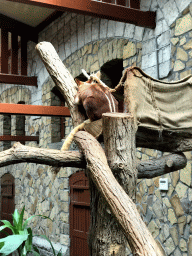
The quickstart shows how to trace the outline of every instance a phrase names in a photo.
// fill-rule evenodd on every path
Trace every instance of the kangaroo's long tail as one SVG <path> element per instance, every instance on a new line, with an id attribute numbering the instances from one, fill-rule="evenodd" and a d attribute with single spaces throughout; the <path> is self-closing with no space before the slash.
<path id="1" fill-rule="evenodd" d="M 71 144 L 76 133 L 84 128 L 85 124 L 84 122 L 74 128 L 67 137 L 63 145 L 62 146 L 61 151 L 67 151 L 69 148 Z"/>

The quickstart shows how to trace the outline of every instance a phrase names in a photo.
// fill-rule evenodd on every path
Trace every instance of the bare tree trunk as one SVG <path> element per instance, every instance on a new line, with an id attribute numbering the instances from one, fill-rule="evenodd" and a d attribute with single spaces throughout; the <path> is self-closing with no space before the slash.
<path id="1" fill-rule="evenodd" d="M 140 216 L 133 201 L 128 196 L 120 185 L 116 180 L 111 171 L 108 165 L 106 157 L 104 151 L 94 137 L 85 132 L 78 132 L 75 138 L 78 143 L 82 149 L 86 159 L 87 163 L 88 170 L 91 178 L 94 182 L 97 188 L 101 194 L 108 204 L 110 210 L 119 224 L 126 238 L 129 243 L 134 255 L 143 256 L 157 256 L 163 255 L 152 236 L 145 225 Z M 109 255 L 107 251 L 105 255 Z"/>
<path id="2" fill-rule="evenodd" d="M 74 104 L 74 96 L 76 95 L 77 89 L 77 85 L 74 80 L 73 78 L 65 66 L 60 59 L 57 53 L 51 43 L 47 42 L 42 42 L 38 44 L 37 43 L 36 49 L 46 68 L 57 87 L 58 88 L 65 99 L 68 107 L 70 111 L 74 127 L 81 123 L 85 120 L 85 116 L 79 111 L 78 106 Z"/>
<path id="3" fill-rule="evenodd" d="M 105 150 L 109 165 L 116 179 L 128 195 L 134 200 L 136 196 L 136 186 L 137 176 L 135 146 L 135 133 L 132 118 L 128 114 L 116 113 L 103 114 L 103 130 Z M 93 203 L 90 233 L 89 242 L 89 247 L 92 255 L 107 255 L 105 256 L 126 255 L 126 250 L 127 242 L 121 228 L 114 218 L 109 209 L 104 198 L 100 194 L 94 187 L 90 186 L 92 203 Z M 97 208 L 97 214 L 95 211 Z"/>

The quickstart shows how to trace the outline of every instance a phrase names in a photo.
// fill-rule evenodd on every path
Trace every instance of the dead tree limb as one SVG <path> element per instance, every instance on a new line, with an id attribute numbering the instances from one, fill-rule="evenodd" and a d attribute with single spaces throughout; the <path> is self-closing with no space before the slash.
<path id="1" fill-rule="evenodd" d="M 192 149 L 192 136 L 191 132 L 182 132 L 162 131 L 161 135 L 159 132 L 160 131 L 145 128 L 143 127 L 138 127 L 138 130 L 136 136 L 136 143 L 137 147 L 141 147 L 155 149 L 165 152 L 180 152 L 191 151 Z"/>
<path id="2" fill-rule="evenodd" d="M 177 170 L 183 169 L 186 165 L 187 164 L 187 160 L 184 154 L 183 153 L 177 154 L 170 154 L 157 159 L 145 161 L 140 161 L 137 166 L 138 170 L 138 178 L 148 178 L 148 179 L 163 175 L 164 174 L 176 171 Z"/>
<path id="3" fill-rule="evenodd" d="M 153 256 L 157 256 L 163 255 L 157 245 L 151 234 L 142 220 L 137 210 L 135 205 L 116 180 L 111 171 L 108 165 L 106 156 L 102 148 L 95 138 L 89 134 L 85 132 L 78 132 L 75 137 L 76 141 L 83 151 L 87 163 L 87 167 L 91 177 L 100 193 L 104 197 L 108 204 L 112 213 L 121 227 L 125 236 L 129 242 L 131 248 L 134 255 Z"/>
<path id="4" fill-rule="evenodd" d="M 74 151 L 69 151 L 63 152 L 59 150 L 47 149 L 45 149 L 34 147 L 25 146 L 18 142 L 13 145 L 13 147 L 7 150 L 0 152 L 0 167 L 3 167 L 8 165 L 20 163 L 24 162 L 42 164 L 54 166 L 59 167 L 74 167 L 85 168 L 86 164 L 85 160 L 83 155 L 78 152 Z"/>
<path id="5" fill-rule="evenodd" d="M 48 42 L 42 42 L 38 44 L 37 43 L 36 49 L 46 68 L 51 77 L 59 90 L 64 97 L 71 114 L 73 125 L 76 126 L 81 123 L 85 120 L 85 116 L 79 111 L 78 107 L 74 103 L 74 96 L 76 95 L 77 89 L 77 85 L 74 80 L 73 78 L 65 66 L 62 62 L 52 44 Z"/>
<path id="6" fill-rule="evenodd" d="M 8 166 L 8 165 L 21 163 L 24 162 L 43 164 L 58 167 L 74 167 L 86 169 L 86 162 L 83 154 L 76 151 L 67 151 L 63 152 L 59 150 L 46 149 L 34 147 L 26 146 L 18 142 L 13 145 L 13 147 L 7 150 L 0 152 L 0 167 Z M 142 161 L 138 162 L 137 166 L 138 172 L 138 178 L 152 178 L 171 172 L 182 169 L 186 166 L 187 160 L 183 153 L 174 154 L 170 154 L 157 159 L 153 159 L 146 161 Z M 171 167 L 166 166 L 170 161 L 173 163 Z"/>

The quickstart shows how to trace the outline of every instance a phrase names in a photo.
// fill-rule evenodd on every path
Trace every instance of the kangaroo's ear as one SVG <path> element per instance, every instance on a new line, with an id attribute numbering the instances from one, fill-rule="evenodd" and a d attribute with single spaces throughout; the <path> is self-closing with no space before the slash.
<path id="1" fill-rule="evenodd" d="M 77 84 L 79 86 L 83 84 L 84 83 L 79 80 L 80 79 L 75 78 L 75 81 Z"/>
<path id="2" fill-rule="evenodd" d="M 101 72 L 99 71 L 94 75 L 97 76 L 100 80 L 101 78 Z"/>
<path id="3" fill-rule="evenodd" d="M 85 82 L 87 83 L 92 83 L 93 79 L 92 76 L 90 79 Z"/>

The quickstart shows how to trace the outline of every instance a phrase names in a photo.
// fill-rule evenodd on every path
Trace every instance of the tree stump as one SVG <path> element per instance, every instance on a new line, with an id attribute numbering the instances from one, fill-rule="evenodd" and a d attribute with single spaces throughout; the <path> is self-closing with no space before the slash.
<path id="1" fill-rule="evenodd" d="M 108 161 L 109 166 L 111 169 L 115 177 L 119 183 L 134 202 L 136 197 L 136 193 L 137 175 L 138 175 L 137 168 L 136 154 L 135 135 L 135 129 L 133 116 L 129 114 L 125 113 L 104 113 L 103 116 L 103 133 L 104 139 L 105 151 Z"/>

